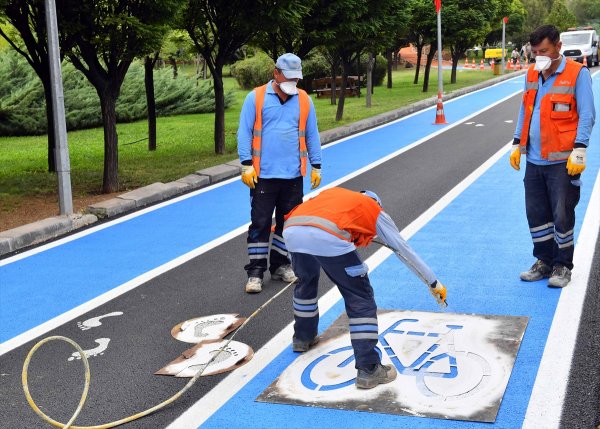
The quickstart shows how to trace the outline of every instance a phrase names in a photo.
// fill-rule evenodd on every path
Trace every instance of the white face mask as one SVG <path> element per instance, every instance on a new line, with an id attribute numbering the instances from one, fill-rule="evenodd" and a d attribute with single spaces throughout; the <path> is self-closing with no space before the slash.
<path id="1" fill-rule="evenodd" d="M 535 65 L 534 69 L 538 71 L 544 71 L 548 69 L 553 61 L 556 61 L 560 59 L 560 57 L 555 59 L 551 59 L 550 57 L 546 56 L 539 56 L 539 55 L 535 57 Z"/>
<path id="2" fill-rule="evenodd" d="M 297 81 L 285 81 L 278 84 L 280 88 L 285 94 L 290 95 L 294 95 L 298 93 L 297 85 Z"/>

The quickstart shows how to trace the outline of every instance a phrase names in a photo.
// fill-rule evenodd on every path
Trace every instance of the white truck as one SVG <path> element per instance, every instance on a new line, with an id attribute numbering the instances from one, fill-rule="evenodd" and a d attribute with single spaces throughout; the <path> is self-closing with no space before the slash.
<path id="1" fill-rule="evenodd" d="M 570 28 L 566 31 L 560 34 L 560 39 L 562 42 L 561 54 L 574 60 L 582 63 L 585 56 L 588 66 L 597 66 L 599 63 L 599 55 L 598 51 L 599 37 L 595 29 L 591 27 L 586 27 Z"/>

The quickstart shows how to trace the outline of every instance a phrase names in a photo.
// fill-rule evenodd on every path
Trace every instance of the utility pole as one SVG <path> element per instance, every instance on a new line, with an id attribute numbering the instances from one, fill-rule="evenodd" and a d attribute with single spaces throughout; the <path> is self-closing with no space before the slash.
<path id="1" fill-rule="evenodd" d="M 69 215 L 73 214 L 72 192 L 71 188 L 70 169 L 70 163 L 67 140 L 67 136 L 64 105 L 64 99 L 57 26 L 57 20 L 55 0 L 45 0 L 46 21 L 48 40 L 48 51 L 50 67 L 50 74 L 52 93 L 53 117 L 56 143 L 55 152 L 56 168 L 58 179 L 59 206 L 61 215 Z"/>
<path id="2" fill-rule="evenodd" d="M 508 17 L 504 17 L 503 19 L 502 34 L 502 65 L 501 63 L 502 74 L 504 74 L 505 70 L 505 56 L 506 58 L 505 51 L 505 33 L 506 25 L 508 21 Z"/>

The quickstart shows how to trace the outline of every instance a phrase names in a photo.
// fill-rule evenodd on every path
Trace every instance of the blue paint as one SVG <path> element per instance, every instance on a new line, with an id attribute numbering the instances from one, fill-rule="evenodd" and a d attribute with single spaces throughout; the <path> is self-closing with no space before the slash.
<path id="1" fill-rule="evenodd" d="M 546 280 L 530 283 L 520 281 L 517 274 L 533 263 L 531 238 L 525 216 L 522 172 L 513 172 L 506 157 L 500 160 L 438 215 L 410 239 L 410 243 L 448 287 L 449 312 L 528 316 L 529 322 L 495 424 L 433 419 L 254 402 L 255 398 L 297 357 L 289 347 L 237 394 L 203 424 L 201 428 L 244 427 L 270 427 L 303 428 L 316 421 L 320 427 L 368 428 L 389 427 L 400 429 L 429 429 L 433 427 L 446 429 L 491 428 L 511 429 L 521 427 L 561 290 L 546 287 Z M 394 257 L 390 257 L 369 274 L 379 308 L 425 311 L 439 311 L 434 301 L 414 275 Z M 584 176 L 580 202 L 577 208 L 575 233 L 578 237 L 585 212 L 590 202 L 592 187 L 600 169 L 600 144 L 591 144 L 588 150 L 588 165 Z M 323 332 L 345 310 L 341 300 L 321 318 L 320 328 Z M 600 126 L 595 125 L 591 142 L 600 142 Z M 593 81 L 595 94 L 600 94 L 600 74 Z M 596 109 L 600 112 L 600 96 L 595 96 Z"/>
<path id="2" fill-rule="evenodd" d="M 2 307 L 0 318 L 0 341 L 4 342 L 163 264 L 195 249 L 249 222 L 249 190 L 240 182 L 233 182 L 170 205 L 4 266 L 0 268 L 0 300 Z M 323 152 L 323 186 L 369 164 L 438 130 L 440 126 L 433 125 L 435 110 L 429 109 L 404 120 L 353 138 L 333 146 L 325 146 Z M 450 121 L 456 121 L 489 105 L 489 100 L 498 100 L 522 88 L 522 81 L 506 82 L 446 103 L 445 114 Z M 305 193 L 309 192 L 310 182 L 305 179 Z M 241 260 L 239 270 L 245 264 Z"/>

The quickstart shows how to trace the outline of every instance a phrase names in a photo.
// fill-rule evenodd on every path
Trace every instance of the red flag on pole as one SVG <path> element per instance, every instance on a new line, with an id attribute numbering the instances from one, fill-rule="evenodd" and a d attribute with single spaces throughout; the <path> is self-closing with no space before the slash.
<path id="1" fill-rule="evenodd" d="M 441 6 L 442 0 L 434 0 L 436 9 L 436 13 L 440 13 L 439 12 L 441 8 Z"/>

